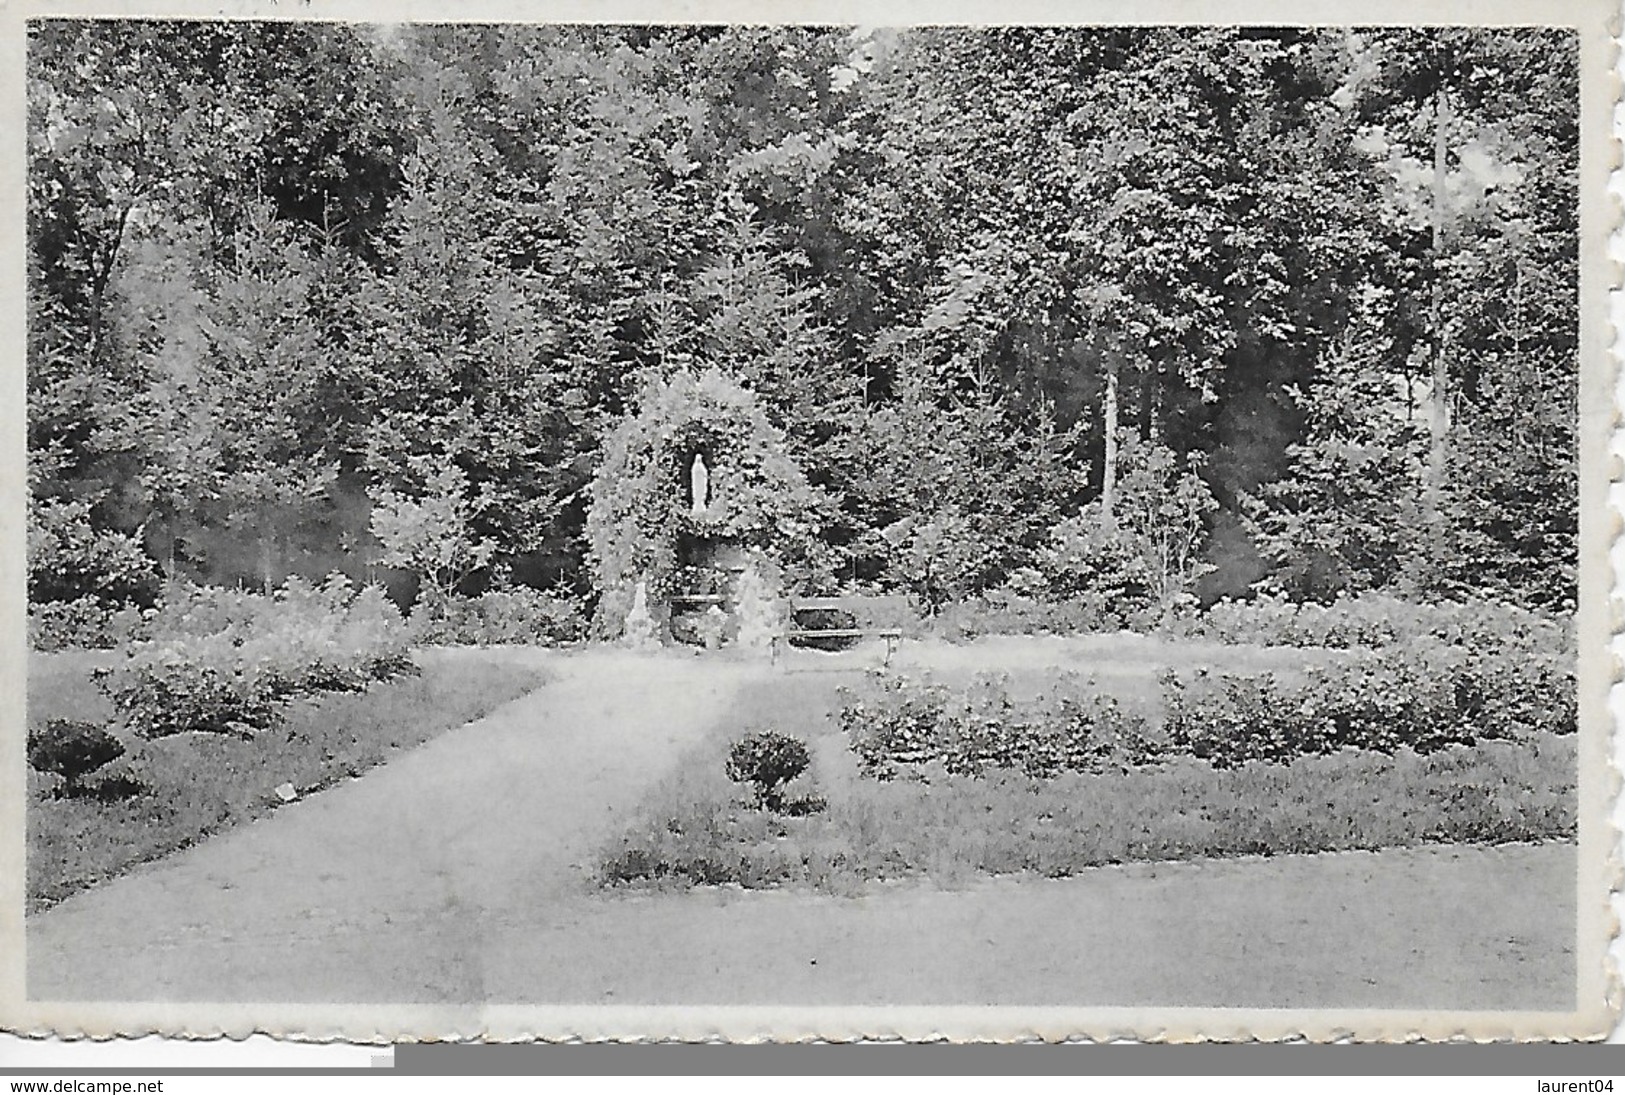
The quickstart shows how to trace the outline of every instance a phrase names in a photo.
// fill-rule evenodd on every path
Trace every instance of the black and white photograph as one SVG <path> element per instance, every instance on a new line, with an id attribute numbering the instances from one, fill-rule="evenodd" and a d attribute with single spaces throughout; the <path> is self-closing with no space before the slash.
<path id="1" fill-rule="evenodd" d="M 254 18 L 27 16 L 18 121 L 15 430 L 5 542 L 17 578 L 4 651 L 9 920 L 8 1026 L 72 1034 L 242 1032 L 398 1037 L 1148 1037 L 1602 1037 L 1615 1021 L 1610 968 L 1607 447 L 1614 414 L 1604 266 L 1608 111 L 1606 7 L 1584 2 L 1544 20 L 1463 26 L 1460 8 L 1222 24 L 932 21 L 662 21 L 398 20 L 382 5 L 326 21 L 267 6 Z"/>

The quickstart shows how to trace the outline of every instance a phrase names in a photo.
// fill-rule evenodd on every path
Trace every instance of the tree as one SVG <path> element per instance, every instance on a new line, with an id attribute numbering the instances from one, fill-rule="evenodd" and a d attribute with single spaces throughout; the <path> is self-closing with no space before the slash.
<path id="1" fill-rule="evenodd" d="M 1312 584 L 1322 591 L 1395 583 L 1425 595 L 1459 589 L 1462 571 L 1480 566 L 1503 571 L 1510 559 L 1556 542 L 1526 534 L 1531 527 L 1559 527 L 1555 512 L 1535 518 L 1529 502 L 1544 497 L 1553 511 L 1574 510 L 1572 433 L 1575 332 L 1574 118 L 1575 98 L 1573 39 L 1565 34 L 1391 31 L 1354 37 L 1326 62 L 1343 69 L 1330 121 L 1369 166 L 1350 183 L 1370 193 L 1362 205 L 1370 258 L 1349 296 L 1356 308 L 1340 342 L 1323 354 L 1323 379 L 1297 389 L 1308 427 L 1286 479 L 1264 493 L 1276 501 L 1264 537 L 1279 560 L 1299 519 L 1346 545 L 1329 546 L 1322 559 L 1342 559 Z M 1454 478 L 1463 445 L 1502 468 L 1503 488 L 1486 495 L 1477 476 Z M 1511 390 L 1536 398 L 1525 416 L 1495 404 Z M 1342 457 L 1363 452 L 1357 482 Z M 1543 457 L 1533 460 L 1525 440 L 1536 437 Z M 1547 287 L 1538 299 L 1528 293 L 1534 277 Z M 1521 597 L 1552 597 L 1528 587 Z M 1521 479 L 1529 489 L 1505 489 Z"/>
<path id="2" fill-rule="evenodd" d="M 30 490 L 36 501 L 79 506 L 94 538 L 131 537 L 169 573 L 233 582 L 358 567 L 380 491 L 424 505 L 428 466 L 456 465 L 468 541 L 494 545 L 486 565 L 589 598 L 604 586 L 594 473 L 648 390 L 714 368 L 746 394 L 817 502 L 816 530 L 796 539 L 807 579 L 910 588 L 934 604 L 996 588 L 1039 560 L 1055 527 L 1088 512 L 1100 544 L 1138 536 L 1134 454 L 1155 449 L 1207 489 L 1173 523 L 1208 546 L 1195 561 L 1168 542 L 1166 586 L 1182 588 L 1208 564 L 1203 596 L 1242 593 L 1254 580 L 1307 597 L 1363 587 L 1568 604 L 1573 570 L 1577 88 L 1575 37 L 1559 31 L 1016 27 L 867 30 L 774 27 L 432 26 L 362 28 L 309 24 L 41 21 L 30 25 L 28 310 Z"/>
<path id="3" fill-rule="evenodd" d="M 420 457 L 409 460 L 410 469 L 422 479 L 421 492 L 410 496 L 387 486 L 374 489 L 371 530 L 380 547 L 373 558 L 382 565 L 404 569 L 418 576 L 438 606 L 446 605 L 466 578 L 489 564 L 495 551 L 495 543 L 472 533 L 468 476 L 450 460 Z"/>

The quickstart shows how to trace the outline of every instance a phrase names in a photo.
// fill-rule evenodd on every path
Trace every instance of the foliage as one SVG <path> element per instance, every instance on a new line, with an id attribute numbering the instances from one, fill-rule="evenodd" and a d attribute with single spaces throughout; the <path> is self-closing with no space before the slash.
<path id="1" fill-rule="evenodd" d="M 1422 585 L 1454 599 L 1492 598 L 1556 614 L 1571 613 L 1578 602 L 1578 492 L 1573 408 L 1577 398 L 1577 378 L 1567 370 L 1528 368 L 1483 377 L 1479 382 L 1486 398 L 1462 411 L 1463 427 L 1452 453 L 1451 491 L 1444 501 L 1447 539 Z M 1519 440 L 1515 447 L 1504 442 L 1509 435 Z"/>
<path id="2" fill-rule="evenodd" d="M 1037 562 L 1053 593 L 1066 597 L 1089 595 L 1102 598 L 1109 610 L 1127 619 L 1155 610 L 1163 615 L 1192 606 L 1197 580 L 1213 568 L 1201 559 L 1208 517 L 1217 506 L 1212 494 L 1196 470 L 1197 460 L 1180 458 L 1157 441 L 1140 441 L 1128 436 L 1119 452 L 1118 498 L 1109 517 L 1099 500 L 1089 503 L 1079 515 L 1056 524 Z"/>
<path id="3" fill-rule="evenodd" d="M 69 649 L 110 649 L 147 638 L 150 622 L 155 610 L 143 610 L 130 606 L 111 608 L 94 595 L 71 600 L 30 604 L 27 623 L 29 647 L 38 651 L 59 651 Z"/>
<path id="4" fill-rule="evenodd" d="M 1410 384 L 1365 362 L 1332 364 L 1297 400 L 1304 406 L 1310 438 L 1287 447 L 1289 473 L 1263 486 L 1245 505 L 1242 515 L 1267 567 L 1260 588 L 1293 599 L 1326 600 L 1338 595 L 1400 586 L 1420 545 L 1413 533 L 1425 526 L 1416 491 L 1422 439 L 1409 407 Z"/>
<path id="5" fill-rule="evenodd" d="M 987 581 L 990 573 L 998 565 L 997 548 L 983 535 L 984 525 L 975 517 L 950 504 L 920 519 L 905 518 L 887 530 L 898 541 L 891 572 L 925 605 L 937 607 L 961 598 Z"/>
<path id="6" fill-rule="evenodd" d="M 1526 652 L 1532 655 L 1573 655 L 1572 625 L 1560 618 L 1513 605 L 1483 600 L 1421 604 L 1377 593 L 1339 597 L 1326 604 L 1293 602 L 1278 596 L 1260 596 L 1248 601 L 1220 601 L 1206 610 L 1200 624 L 1201 633 L 1225 642 L 1298 647 L 1379 648 L 1426 639 L 1485 651 Z"/>
<path id="7" fill-rule="evenodd" d="M 1061 674 L 1034 696 L 1015 693 L 1007 676 L 985 673 L 963 688 L 902 674 L 878 675 L 848 698 L 837 717 L 863 772 L 884 779 L 923 765 L 940 764 L 951 774 L 977 776 L 996 769 L 1017 769 L 1039 777 L 1062 771 L 1126 770 L 1186 754 L 1223 768 L 1258 760 L 1275 764 L 1347 748 L 1387 753 L 1406 748 L 1421 752 L 1488 739 L 1524 739 L 1536 734 L 1573 734 L 1577 724 L 1574 660 L 1559 651 L 1496 647 L 1468 648 L 1419 636 L 1398 647 L 1348 653 L 1290 674 L 1258 672 L 1163 671 L 1154 706 L 1128 707 L 1073 672 Z"/>
<path id="8" fill-rule="evenodd" d="M 372 685 L 361 695 L 324 693 L 291 701 L 282 718 L 287 732 L 246 739 L 219 735 L 195 735 L 136 741 L 125 756 L 103 770 L 142 786 L 142 792 L 124 801 L 100 802 L 77 798 L 33 800 L 28 808 L 28 901 L 31 910 L 59 901 L 74 892 L 268 812 L 279 803 L 274 788 L 288 781 L 304 795 L 368 770 L 393 755 L 487 713 L 543 682 L 542 672 L 515 664 L 462 657 L 455 659 L 426 659 L 422 677 L 404 677 Z"/>
<path id="9" fill-rule="evenodd" d="M 988 393 L 938 396 L 922 383 L 907 382 L 895 401 L 866 413 L 852 439 L 845 515 L 837 521 L 846 575 L 908 593 L 931 612 L 1004 584 L 1009 574 L 1031 564 L 1034 546 L 1080 492 L 1075 462 L 1076 430 L 1061 430 L 1046 413 L 1023 416 Z M 934 439 L 928 447 L 920 444 L 922 436 Z"/>
<path id="10" fill-rule="evenodd" d="M 1119 702 L 1074 673 L 1062 673 L 1035 698 L 1013 697 L 1007 676 L 982 673 L 965 689 L 954 689 L 930 679 L 890 674 L 876 676 L 841 709 L 837 720 L 866 775 L 888 780 L 907 767 L 940 763 L 949 774 L 977 776 L 994 769 L 1016 769 L 1040 778 L 1066 771 L 1098 772 L 1111 768 L 1124 769 L 1149 763 L 1162 752 L 1151 736 L 1143 712 L 1125 711 Z"/>
<path id="11" fill-rule="evenodd" d="M 233 670 L 217 668 L 215 664 L 233 656 L 229 643 L 197 641 L 166 643 L 160 653 L 137 652 L 115 669 L 99 670 L 97 678 L 121 718 L 139 736 L 153 738 L 191 731 L 247 735 L 269 727 L 275 721 L 278 701 L 285 695 L 280 682 L 261 679 L 243 682 Z"/>
<path id="12" fill-rule="evenodd" d="M 783 787 L 805 772 L 811 762 L 806 743 L 802 740 L 772 731 L 760 731 L 748 735 L 736 741 L 730 746 L 725 766 L 727 777 L 734 782 L 751 784 L 754 788 L 757 804 L 764 810 L 778 812 L 784 809 Z"/>
<path id="13" fill-rule="evenodd" d="M 34 770 L 56 774 L 64 780 L 64 793 L 73 794 L 81 790 L 84 777 L 122 756 L 126 750 L 124 744 L 98 724 L 80 720 L 54 718 L 45 721 L 42 726 L 30 729 L 27 739 L 27 761 Z"/>
<path id="14" fill-rule="evenodd" d="M 1180 611 L 1198 579 L 1205 598 L 1262 589 L 1316 601 L 1343 591 L 1500 600 L 1558 612 L 1576 603 L 1578 47 L 1563 28 L 914 27 L 906 29 L 423 25 L 389 30 L 316 23 L 37 20 L 28 28 L 28 442 L 33 503 L 78 506 L 72 566 L 32 572 L 35 603 L 100 596 L 103 571 L 137 581 L 108 605 L 150 599 L 151 576 L 273 589 L 286 575 L 366 574 L 373 498 L 408 527 L 461 498 L 459 539 L 530 586 L 605 596 L 599 629 L 624 619 L 630 575 L 665 558 L 605 541 L 594 472 L 651 380 L 715 368 L 749 391 L 812 495 L 787 507 L 810 526 L 790 537 L 789 587 L 836 580 L 911 592 L 929 611 L 992 591 L 1040 562 L 1055 529 L 1062 586 L 1100 580 L 1122 597 Z M 1176 457 L 1153 490 L 1135 486 L 1135 445 Z M 424 548 L 415 564 L 444 585 L 472 562 Z M 412 460 L 460 468 L 459 491 L 429 490 Z M 1078 514 L 1105 515 L 1107 497 L 1124 541 Z M 1167 511 L 1134 517 L 1135 493 Z"/>
<path id="15" fill-rule="evenodd" d="M 490 540 L 475 537 L 471 530 L 466 475 L 451 461 L 432 462 L 421 458 L 412 462 L 412 470 L 423 476 L 423 494 L 418 498 L 405 496 L 388 487 L 377 489 L 370 527 L 380 546 L 376 561 L 417 574 L 440 601 L 449 600 L 465 577 L 487 565 L 496 549 Z"/>
<path id="16" fill-rule="evenodd" d="M 319 588 L 292 577 L 272 596 L 220 590 L 200 590 L 168 600 L 153 623 L 156 639 L 132 645 L 119 664 L 95 670 L 94 678 L 112 701 L 121 719 L 140 737 L 155 738 L 191 731 L 249 735 L 274 725 L 283 704 L 292 697 L 326 691 L 362 691 L 370 682 L 416 671 L 406 652 L 407 631 L 399 614 L 376 586 L 358 590 L 337 574 Z"/>
<path id="17" fill-rule="evenodd" d="M 421 604 L 410 620 L 412 633 L 419 643 L 443 645 L 561 645 L 582 639 L 586 624 L 574 600 L 517 585 L 507 588 L 492 589 L 476 596 L 454 596 L 444 602 L 428 606 Z"/>
<path id="18" fill-rule="evenodd" d="M 1057 523 L 1037 561 L 1054 595 L 1064 598 L 1097 597 L 1108 611 L 1132 616 L 1147 612 L 1156 601 L 1144 545 L 1128 527 L 1104 520 L 1099 502 L 1091 502 L 1080 514 Z"/>
<path id="19" fill-rule="evenodd" d="M 1140 441 L 1129 437 L 1120 450 L 1120 476 L 1117 483 L 1119 495 L 1114 512 L 1115 523 L 1129 532 L 1131 543 L 1144 564 L 1153 605 L 1165 614 L 1193 605 L 1196 582 L 1213 567 L 1202 556 L 1209 520 L 1218 503 L 1200 473 L 1200 453 L 1181 457 L 1155 439 Z"/>
<path id="20" fill-rule="evenodd" d="M 1335 66 L 1334 123 L 1356 155 L 1345 193 L 1359 195 L 1366 250 L 1377 265 L 1350 296 L 1343 330 L 1315 373 L 1285 391 L 1305 420 L 1280 479 L 1263 487 L 1249 521 L 1266 561 L 1265 587 L 1320 600 L 1341 590 L 1406 589 L 1428 596 L 1488 592 L 1531 606 L 1561 610 L 1574 600 L 1575 435 L 1574 394 L 1578 318 L 1570 303 L 1577 267 L 1574 229 L 1576 56 L 1554 40 L 1446 31 L 1389 30 L 1356 34 Z M 1514 87 L 1501 83 L 1507 73 L 1539 68 L 1543 75 Z M 1545 558 L 1539 575 L 1523 568 L 1537 553 Z"/>
<path id="21" fill-rule="evenodd" d="M 1140 618 L 1125 622 L 1110 605 L 1109 596 L 1089 588 L 1063 600 L 1025 596 L 1000 588 L 973 599 L 944 606 L 930 621 L 931 632 L 953 642 L 970 641 L 984 635 L 1063 635 L 1118 631 L 1128 623 L 1141 624 Z"/>
<path id="22" fill-rule="evenodd" d="M 1572 663 L 1493 650 L 1471 651 L 1444 644 L 1420 642 L 1375 653 L 1360 652 L 1308 670 L 1302 679 L 1288 682 L 1270 673 L 1254 676 L 1165 673 L 1163 684 L 1167 734 L 1172 747 L 1224 768 L 1256 760 L 1279 763 L 1297 757 L 1351 748 L 1388 753 L 1404 747 L 1427 753 L 1447 746 L 1501 738 L 1523 739 L 1535 734 L 1573 734 L 1577 724 Z"/>
<path id="23" fill-rule="evenodd" d="M 28 507 L 27 543 L 28 563 L 28 596 L 31 604 L 40 605 L 93 599 L 110 610 L 129 605 L 148 607 L 156 601 L 160 579 L 153 561 L 145 554 L 138 537 L 95 526 L 91 519 L 92 508 L 88 503 L 42 499 Z"/>
<path id="24" fill-rule="evenodd" d="M 816 539 L 831 500 L 806 480 L 782 431 L 772 424 L 756 396 L 720 371 L 680 372 L 644 388 L 637 413 L 623 421 L 606 442 L 605 453 L 592 482 L 588 529 L 600 600 L 595 627 L 603 636 L 617 633 L 631 606 L 636 581 L 644 580 L 652 600 L 673 592 L 681 538 L 729 542 L 756 549 L 785 572 L 787 581 L 814 582 L 827 566 Z M 697 513 L 689 497 L 689 472 L 696 455 L 703 455 L 710 472 L 710 504 Z"/>

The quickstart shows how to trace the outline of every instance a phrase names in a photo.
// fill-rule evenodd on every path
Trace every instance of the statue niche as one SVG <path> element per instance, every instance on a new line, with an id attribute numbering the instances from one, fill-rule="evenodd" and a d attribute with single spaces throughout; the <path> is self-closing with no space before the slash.
<path id="1" fill-rule="evenodd" d="M 788 438 L 772 424 L 753 392 L 723 370 L 711 368 L 697 375 L 685 370 L 652 382 L 638 395 L 637 408 L 607 437 L 602 462 L 594 472 L 587 518 L 588 545 L 600 598 L 593 626 L 597 636 L 639 642 L 651 628 L 659 642 L 704 640 L 697 627 L 713 605 L 725 614 L 724 645 L 734 636 L 737 580 L 748 559 L 760 555 L 763 566 L 776 571 L 786 559 L 807 559 L 818 530 L 817 515 L 833 502 L 810 484 L 791 454 Z"/>

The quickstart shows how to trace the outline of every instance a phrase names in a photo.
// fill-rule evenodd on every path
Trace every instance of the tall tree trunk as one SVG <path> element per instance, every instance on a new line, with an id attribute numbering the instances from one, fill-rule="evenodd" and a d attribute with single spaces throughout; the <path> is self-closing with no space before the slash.
<path id="1" fill-rule="evenodd" d="M 99 366 L 104 338 L 105 295 L 110 282 L 112 271 L 116 263 L 131 210 L 129 205 L 121 210 L 112 237 L 103 249 L 93 249 L 90 258 L 91 276 L 90 341 L 89 352 L 90 360 Z"/>
<path id="2" fill-rule="evenodd" d="M 1439 515 L 1449 456 L 1450 412 L 1449 340 L 1443 280 L 1443 260 L 1449 225 L 1446 198 L 1447 129 L 1450 108 L 1447 88 L 1441 86 L 1436 94 L 1431 244 L 1433 271 L 1430 320 L 1434 342 L 1430 385 L 1429 426 L 1430 446 L 1424 484 L 1424 501 L 1427 518 L 1436 520 Z"/>
<path id="3" fill-rule="evenodd" d="M 1103 527 L 1109 529 L 1115 524 L 1114 507 L 1118 457 L 1118 397 L 1119 363 L 1115 352 L 1109 352 L 1106 357 L 1106 380 L 1103 401 L 1105 442 L 1101 499 L 1101 518 Z"/>
<path id="4" fill-rule="evenodd" d="M 268 595 L 274 590 L 274 533 L 266 529 L 262 534 L 260 540 L 260 554 L 263 588 L 263 592 Z"/>

